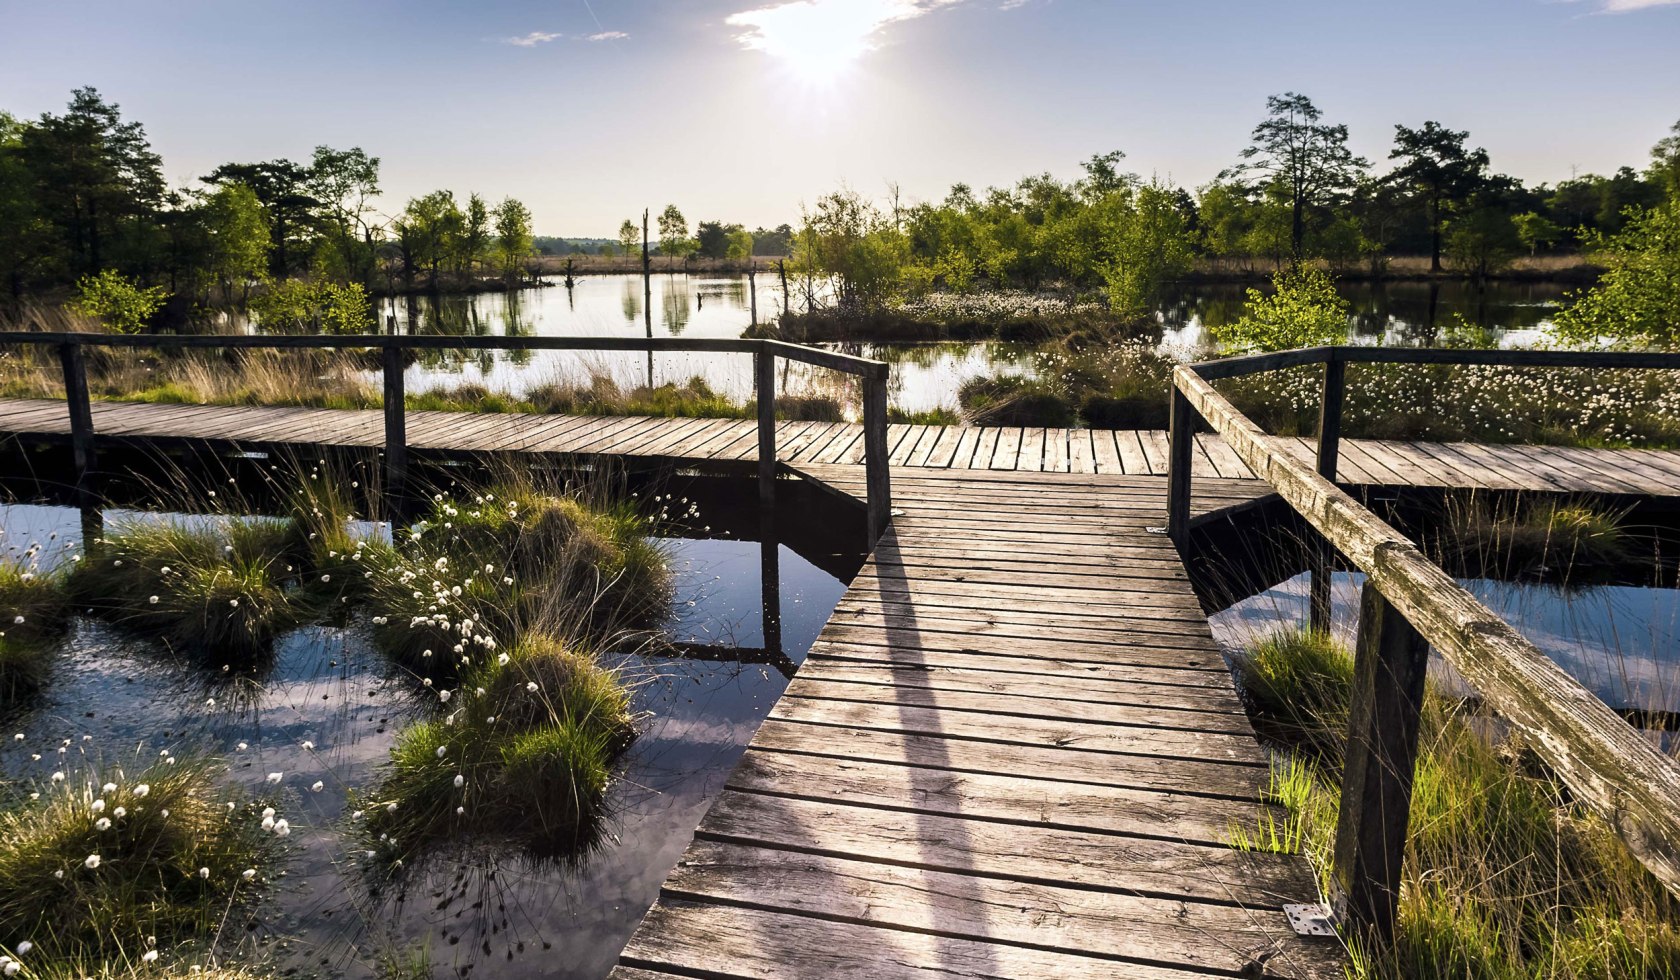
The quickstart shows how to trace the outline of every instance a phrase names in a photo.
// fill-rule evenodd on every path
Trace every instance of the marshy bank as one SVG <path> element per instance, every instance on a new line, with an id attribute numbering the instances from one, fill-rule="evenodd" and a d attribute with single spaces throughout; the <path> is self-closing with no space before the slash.
<path id="1" fill-rule="evenodd" d="M 19 793 L 6 812 L 33 813 L 25 786 L 100 785 L 106 770 L 124 765 L 119 794 L 148 766 L 206 767 L 200 794 L 220 812 L 235 801 L 239 826 L 275 854 L 230 872 L 252 903 L 214 906 L 224 925 L 145 931 L 122 955 L 159 950 L 157 969 L 235 963 L 263 976 L 297 971 L 383 977 L 393 963 L 479 976 L 603 976 L 762 717 L 778 696 L 858 565 L 859 516 L 812 522 L 828 500 L 789 489 L 788 509 L 765 520 L 734 481 L 631 475 L 603 490 L 597 476 L 538 477 L 536 494 L 507 489 L 505 475 L 449 466 L 426 472 L 442 499 L 395 529 L 366 504 L 379 496 L 369 461 L 331 456 L 303 463 L 336 491 L 310 494 L 301 512 L 271 459 L 229 459 L 193 477 L 198 505 L 184 510 L 160 479 L 129 481 L 102 515 L 104 545 L 82 538 L 83 515 L 35 496 L 54 480 L 17 481 L 0 515 L 9 564 L 34 560 L 35 577 L 75 576 L 96 559 L 118 574 L 142 564 L 147 582 L 110 590 L 99 616 L 72 605 L 37 690 L 7 706 L 0 770 Z M 147 615 L 162 607 L 189 622 L 179 601 L 253 563 L 241 549 L 269 549 L 291 621 L 277 626 L 261 657 L 236 661 L 196 655 L 197 639 L 154 630 Z M 600 569 L 586 611 L 640 609 L 607 625 L 554 610 L 554 598 L 579 595 L 581 580 L 519 600 L 530 571 L 520 545 L 535 533 L 547 552 L 563 537 L 588 569 Z M 652 606 L 600 599 L 628 579 L 610 555 L 613 528 L 632 530 L 614 508 L 633 510 L 646 525 L 621 544 L 658 553 L 664 581 L 636 594 L 661 596 Z M 220 548 L 177 547 L 164 559 L 133 538 L 133 528 L 224 542 Z M 385 633 L 399 618 L 447 638 L 402 656 Z M 61 955 L 38 939 L 20 958 L 43 970 Z M 206 861 L 205 893 L 224 897 L 224 862 Z M 240 522 L 285 529 L 281 541 L 246 541 Z M 101 812 L 133 820 L 133 800 L 108 795 Z M 178 465 L 154 460 L 151 473 L 183 483 Z M 180 553 L 223 574 L 196 574 L 176 565 Z M 247 608 L 213 592 L 202 608 Z M 521 803 L 520 790 L 569 786 Z M 179 894 L 182 912 L 211 906 Z M 332 516 L 345 504 L 357 515 L 342 525 Z"/>
<path id="2" fill-rule="evenodd" d="M 1388 950 L 1354 947 L 1349 973 L 1355 977 L 1414 980 L 1438 977 L 1666 978 L 1680 976 L 1680 905 L 1630 854 L 1610 826 L 1581 806 L 1515 733 L 1438 657 L 1432 655 L 1411 813 L 1396 943 Z M 1366 499 L 1389 523 L 1405 531 L 1482 601 L 1665 750 L 1680 753 L 1680 512 L 1664 502 L 1417 492 Z M 1333 571 L 1330 629 L 1316 633 L 1307 628 L 1313 535 L 1287 507 L 1260 506 L 1234 522 L 1215 521 L 1198 529 L 1192 575 L 1257 730 L 1274 753 L 1269 797 L 1282 808 L 1279 817 L 1229 830 L 1233 847 L 1307 854 L 1327 889 L 1353 674 L 1352 645 L 1363 575 Z"/>

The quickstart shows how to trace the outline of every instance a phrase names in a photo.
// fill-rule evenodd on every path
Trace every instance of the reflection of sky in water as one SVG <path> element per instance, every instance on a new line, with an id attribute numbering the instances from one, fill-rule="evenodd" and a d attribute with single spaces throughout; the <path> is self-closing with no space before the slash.
<path id="1" fill-rule="evenodd" d="M 570 292 L 559 285 L 509 294 L 445 297 L 437 304 L 416 296 L 383 301 L 381 313 L 418 332 L 621 337 L 739 337 L 751 321 L 746 276 L 690 276 L 656 272 L 649 282 L 651 296 L 645 300 L 640 276 L 584 275 Z M 623 385 L 681 383 L 700 375 L 716 390 L 738 400 L 752 396 L 752 370 L 749 356 L 722 354 L 654 354 L 626 352 L 501 352 L 441 353 L 410 369 L 406 378 L 410 392 L 473 382 L 516 393 L 545 382 L 583 382 L 600 373 Z M 1396 281 L 1379 284 L 1348 282 L 1340 288 L 1350 302 L 1355 337 L 1413 344 L 1426 335 L 1428 322 L 1443 330 L 1459 317 L 1494 330 L 1506 345 L 1534 343 L 1561 302 L 1565 286 L 1543 283 L 1493 283 L 1479 289 L 1463 282 L 1433 283 Z M 838 349 L 893 361 L 891 404 L 908 411 L 956 406 L 956 390 L 969 378 L 1000 372 L 1023 373 L 1031 361 L 1012 345 L 985 343 L 934 344 L 913 357 L 904 346 L 885 352 L 871 345 L 835 345 Z M 1163 344 L 1175 351 L 1195 351 L 1207 343 L 1208 327 L 1240 317 L 1248 286 L 1226 282 L 1187 285 L 1164 300 L 1155 314 L 1164 327 Z M 782 382 L 785 391 L 834 395 L 856 410 L 855 380 L 804 365 L 790 365 Z M 759 321 L 771 321 L 782 310 L 781 286 L 773 272 L 756 277 Z M 797 309 L 802 302 L 795 282 L 792 300 Z"/>
<path id="2" fill-rule="evenodd" d="M 540 867 L 512 854 L 442 855 L 412 875 L 404 892 L 370 896 L 360 885 L 349 847 L 339 836 L 350 791 L 370 785 L 401 726 L 418 715 L 404 680 L 394 677 L 360 630 L 310 626 L 287 635 L 277 644 L 275 665 L 261 681 L 208 685 L 205 673 L 172 662 L 163 650 L 125 638 L 107 625 L 80 619 L 40 703 L 2 723 L 27 739 L 0 743 L 0 775 L 45 778 L 62 765 L 58 746 L 102 765 L 143 766 L 165 749 L 180 756 L 199 752 L 228 760 L 231 782 L 249 792 L 276 795 L 264 782 L 267 772 L 285 772 L 276 807 L 294 828 L 288 873 L 259 915 L 263 927 L 242 937 L 245 947 L 273 943 L 281 964 L 367 976 L 377 955 L 427 945 L 434 968 L 471 967 L 474 976 L 579 978 L 604 976 L 765 714 L 784 690 L 787 680 L 770 666 L 625 654 L 614 658 L 634 691 L 640 731 L 610 792 L 609 841 L 578 868 Z M 668 539 L 678 586 L 669 631 L 674 639 L 748 646 L 762 644 L 761 546 L 753 541 Z M 783 646 L 797 663 L 845 589 L 842 583 L 783 546 L 777 550 Z M 33 541 L 48 542 L 62 554 L 80 551 L 77 512 L 57 506 L 0 506 L 0 541 L 10 562 Z"/>
<path id="3" fill-rule="evenodd" d="M 1680 590 L 1610 586 L 1568 591 L 1542 585 L 1477 580 L 1462 581 L 1474 595 L 1611 706 L 1680 711 Z M 1212 617 L 1215 637 L 1229 650 L 1281 628 L 1306 622 L 1308 576 L 1304 573 Z M 1353 644 L 1363 574 L 1336 573 L 1333 588 L 1333 631 L 1347 644 Z"/>

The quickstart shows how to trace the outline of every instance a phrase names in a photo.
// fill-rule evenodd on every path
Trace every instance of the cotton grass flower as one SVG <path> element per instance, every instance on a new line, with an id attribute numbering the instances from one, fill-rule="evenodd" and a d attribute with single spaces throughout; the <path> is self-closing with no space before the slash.
<path id="1" fill-rule="evenodd" d="M 84 866 L 88 869 L 97 869 L 101 863 L 101 857 L 97 854 L 90 854 L 84 861 Z"/>
<path id="2" fill-rule="evenodd" d="M 278 784 L 284 779 L 284 772 L 269 772 L 266 777 L 266 782 L 270 784 Z"/>
<path id="3" fill-rule="evenodd" d="M 148 784 L 139 784 L 131 791 L 136 798 L 144 798 L 150 794 L 150 788 Z"/>
<path id="4" fill-rule="evenodd" d="M 310 786 L 311 792 L 320 793 L 324 788 L 324 782 L 318 780 Z"/>

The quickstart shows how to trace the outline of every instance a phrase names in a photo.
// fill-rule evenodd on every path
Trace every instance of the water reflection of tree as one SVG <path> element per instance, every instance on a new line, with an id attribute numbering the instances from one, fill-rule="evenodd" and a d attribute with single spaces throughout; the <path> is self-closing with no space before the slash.
<path id="1" fill-rule="evenodd" d="M 698 283 L 697 295 L 701 305 L 708 300 L 724 302 L 734 309 L 741 310 L 746 309 L 748 300 L 746 282 L 744 278 L 728 278 L 726 279 L 706 279 Z"/>
<path id="2" fill-rule="evenodd" d="M 686 327 L 691 317 L 690 289 L 686 277 L 679 278 L 673 276 L 667 278 L 662 295 L 662 323 L 672 336 L 680 335 Z"/>
<path id="3" fill-rule="evenodd" d="M 633 325 L 639 322 L 642 316 L 642 285 L 638 277 L 624 276 L 622 280 L 623 287 L 622 294 L 622 312 L 627 323 Z"/>

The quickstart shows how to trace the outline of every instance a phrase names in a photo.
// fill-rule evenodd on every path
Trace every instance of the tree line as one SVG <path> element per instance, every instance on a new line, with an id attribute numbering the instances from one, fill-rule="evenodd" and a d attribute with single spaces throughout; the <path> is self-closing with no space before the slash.
<path id="1" fill-rule="evenodd" d="M 381 215 L 372 204 L 380 192 L 380 160 L 360 148 L 316 147 L 307 163 L 285 159 L 221 164 L 190 187 L 170 188 L 142 127 L 90 87 L 75 90 L 65 110 L 27 121 L 0 111 L 0 279 L 13 299 L 81 281 L 110 288 L 120 276 L 201 302 L 243 300 L 254 284 L 304 279 L 356 290 L 445 286 L 479 278 L 518 279 L 533 248 L 530 210 L 512 197 L 493 205 L 474 192 L 461 202 L 447 189 L 412 199 L 396 216 Z"/>
<path id="2" fill-rule="evenodd" d="M 1496 273 L 1518 256 L 1588 249 L 1666 199 L 1680 181 L 1680 124 L 1654 147 L 1649 166 L 1531 186 L 1494 170 L 1487 150 L 1473 145 L 1469 135 L 1432 120 L 1415 127 L 1396 124 L 1386 172 L 1352 152 L 1346 125 L 1330 123 L 1307 96 L 1289 93 L 1268 98 L 1266 113 L 1230 166 L 1195 192 L 1123 171 L 1121 151 L 1092 156 L 1073 182 L 1042 174 L 981 193 L 958 183 L 942 201 L 902 206 L 895 192 L 884 206 L 846 189 L 823 197 L 805 215 L 793 243 L 799 270 L 829 280 L 837 305 L 865 308 L 935 288 L 963 291 L 978 285 L 1103 292 L 1117 313 L 1145 310 L 1167 282 L 1201 264 L 1249 269 L 1261 264 L 1280 269 L 1314 261 L 1340 273 L 1360 269 L 1382 276 L 1397 255 L 1428 256 L 1432 273 L 1451 269 L 1476 278 Z"/>

